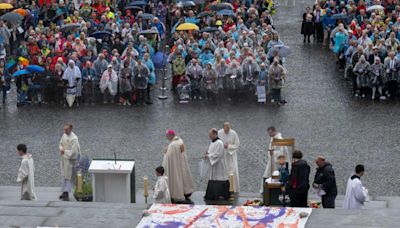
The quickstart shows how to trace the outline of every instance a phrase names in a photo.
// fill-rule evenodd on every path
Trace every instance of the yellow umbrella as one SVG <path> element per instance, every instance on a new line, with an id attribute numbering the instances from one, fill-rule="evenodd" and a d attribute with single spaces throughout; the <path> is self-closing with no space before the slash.
<path id="1" fill-rule="evenodd" d="M 11 4 L 7 3 L 0 3 L 0 9 L 13 9 L 14 8 Z"/>
<path id="2" fill-rule="evenodd" d="M 184 23 L 180 25 L 175 29 L 179 31 L 186 30 L 198 30 L 199 28 L 196 24 L 190 23 Z"/>

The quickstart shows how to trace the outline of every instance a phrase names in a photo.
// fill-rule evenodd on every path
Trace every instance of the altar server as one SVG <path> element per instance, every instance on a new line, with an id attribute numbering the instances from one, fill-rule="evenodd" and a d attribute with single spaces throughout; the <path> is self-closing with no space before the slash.
<path id="1" fill-rule="evenodd" d="M 78 138 L 72 131 L 73 127 L 72 124 L 64 124 L 64 133 L 62 137 L 59 144 L 60 154 L 61 155 L 60 160 L 60 164 L 62 180 L 62 193 L 59 198 L 64 201 L 69 201 L 69 195 L 72 191 L 73 185 L 73 180 L 75 176 L 75 168 L 76 162 L 79 158 L 81 153 Z"/>
<path id="2" fill-rule="evenodd" d="M 168 177 L 163 175 L 165 171 L 164 168 L 162 166 L 158 166 L 160 167 L 157 167 L 155 171 L 156 171 L 157 181 L 154 188 L 154 192 L 153 196 L 154 200 L 154 203 L 165 204 L 170 204 L 171 202 L 171 198 L 168 185 Z"/>
<path id="3" fill-rule="evenodd" d="M 20 167 L 18 171 L 17 183 L 18 182 L 22 183 L 21 184 L 21 200 L 36 200 L 35 188 L 34 179 L 34 174 L 35 170 L 34 163 L 32 156 L 32 154 L 28 153 L 27 154 L 27 149 L 26 145 L 22 144 L 17 145 L 17 155 L 21 157 L 22 159 Z"/>
<path id="4" fill-rule="evenodd" d="M 210 161 L 209 179 L 205 197 L 205 200 L 221 200 L 225 199 L 225 200 L 229 198 L 229 183 L 227 171 L 225 163 L 224 150 L 224 144 L 218 137 L 218 129 L 212 128 L 209 132 L 209 137 L 211 140 L 208 150 L 204 156 Z"/>
<path id="5" fill-rule="evenodd" d="M 364 203 L 369 200 L 368 199 L 368 190 L 362 185 L 361 178 L 364 174 L 364 166 L 362 165 L 357 165 L 355 169 L 355 174 L 350 177 L 347 183 L 347 185 L 343 206 L 344 209 L 361 209 L 364 207 Z"/>
<path id="6" fill-rule="evenodd" d="M 229 122 L 225 122 L 223 126 L 223 129 L 218 130 L 218 136 L 224 144 L 224 155 L 225 163 L 228 175 L 233 174 L 234 176 L 234 192 L 238 193 L 240 191 L 238 166 L 237 153 L 240 143 L 239 138 L 236 132 L 231 127 Z"/>

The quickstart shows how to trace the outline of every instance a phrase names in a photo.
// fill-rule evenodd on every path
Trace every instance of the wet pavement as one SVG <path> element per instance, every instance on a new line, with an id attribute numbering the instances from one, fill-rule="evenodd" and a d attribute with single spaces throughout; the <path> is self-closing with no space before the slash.
<path id="1" fill-rule="evenodd" d="M 0 108 L 0 185 L 15 185 L 16 173 L 19 161 L 15 154 L 15 146 L 19 143 L 26 143 L 34 156 L 36 167 L 36 186 L 59 186 L 59 167 L 58 144 L 61 135 L 64 122 L 72 122 L 81 144 L 82 152 L 93 158 L 112 158 L 114 150 L 120 158 L 128 158 L 137 160 L 136 175 L 137 179 L 145 175 L 152 176 L 154 168 L 162 163 L 162 148 L 167 143 L 164 137 L 165 129 L 174 128 L 187 144 L 191 169 L 199 190 L 205 190 L 204 183 L 200 183 L 198 164 L 200 156 L 205 152 L 209 143 L 207 132 L 210 127 L 222 127 L 223 121 L 230 121 L 233 127 L 238 133 L 242 144 L 239 151 L 239 168 L 242 191 L 255 192 L 259 191 L 260 179 L 264 170 L 265 150 L 269 140 L 266 135 L 267 126 L 273 125 L 287 137 L 294 137 L 296 141 L 296 149 L 302 150 L 313 168 L 315 166 L 313 160 L 319 154 L 325 155 L 335 168 L 339 193 L 343 195 L 347 179 L 356 164 L 361 163 L 366 164 L 366 174 L 363 180 L 372 195 L 398 195 L 399 184 L 397 176 L 400 168 L 397 164 L 400 158 L 399 121 L 400 106 L 399 102 L 360 100 L 352 97 L 350 84 L 342 79 L 342 73 L 337 70 L 333 57 L 328 49 L 318 44 L 303 44 L 300 30 L 302 10 L 305 6 L 304 1 L 287 0 L 280 3 L 278 14 L 275 18 L 275 25 L 285 44 L 291 47 L 294 53 L 285 61 L 289 72 L 283 95 L 289 103 L 284 106 L 258 105 L 255 98 L 230 101 L 221 96 L 217 105 L 205 101 L 180 104 L 168 93 L 168 99 L 164 101 L 154 98 L 154 104 L 150 106 L 126 108 L 115 105 L 85 105 L 71 109 L 55 106 L 30 107 L 16 108 L 14 96 L 9 102 L 8 106 Z M 153 91 L 153 95 L 159 95 L 159 89 Z M 143 183 L 138 179 L 136 184 L 139 186 Z"/>

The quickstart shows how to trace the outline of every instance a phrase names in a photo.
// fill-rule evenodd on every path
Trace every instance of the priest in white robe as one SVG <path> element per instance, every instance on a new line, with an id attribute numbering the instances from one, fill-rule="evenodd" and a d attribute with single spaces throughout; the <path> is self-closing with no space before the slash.
<path id="1" fill-rule="evenodd" d="M 171 196 L 173 202 L 181 202 L 190 201 L 190 197 L 194 190 L 194 184 L 189 166 L 187 159 L 186 148 L 182 139 L 176 135 L 175 131 L 171 130 L 168 130 L 166 136 L 170 142 L 165 152 L 162 165 L 165 170 L 165 174 L 168 178 L 168 184 Z"/>
<path id="2" fill-rule="evenodd" d="M 154 203 L 163 204 L 170 204 L 171 202 L 171 198 L 168 185 L 168 177 L 164 175 L 165 169 L 161 166 L 160 166 L 156 168 L 156 170 L 157 180 L 154 188 L 153 199 L 154 199 Z"/>
<path id="3" fill-rule="evenodd" d="M 34 163 L 31 153 L 27 153 L 27 149 L 26 145 L 20 143 L 17 147 L 17 153 L 22 159 L 20 167 L 18 171 L 17 182 L 21 183 L 21 200 L 37 200 L 37 198 L 35 193 L 34 174 L 35 170 Z"/>
<path id="4" fill-rule="evenodd" d="M 72 191 L 73 185 L 73 181 L 75 178 L 75 168 L 76 162 L 79 158 L 81 153 L 78 138 L 72 131 L 72 124 L 64 124 L 64 133 L 61 139 L 59 144 L 60 154 L 60 163 L 62 182 L 62 193 L 59 198 L 62 200 L 67 201 L 69 200 L 69 195 Z"/>
<path id="5" fill-rule="evenodd" d="M 277 170 L 278 169 L 280 165 L 277 158 L 281 155 L 285 155 L 288 160 L 289 170 L 291 169 L 291 159 L 292 157 L 287 147 L 285 146 L 272 146 L 272 143 L 274 139 L 283 139 L 282 134 L 275 129 L 275 127 L 269 127 L 267 130 L 270 137 L 270 142 L 268 147 L 267 160 L 267 165 L 263 175 L 263 180 L 262 178 L 260 193 L 264 192 L 263 191 L 264 179 L 269 178 L 272 176 L 273 171 Z"/>
<path id="6" fill-rule="evenodd" d="M 218 137 L 218 130 L 214 128 L 209 131 L 209 136 L 212 141 L 211 142 L 207 152 L 206 152 L 205 156 L 210 162 L 210 167 L 208 179 L 208 184 L 205 197 L 205 200 L 218 200 L 225 199 L 225 200 L 229 198 L 229 185 L 228 174 L 225 163 L 224 150 L 224 145 L 222 141 Z"/>
<path id="7" fill-rule="evenodd" d="M 227 172 L 228 175 L 233 174 L 234 176 L 234 192 L 236 193 L 240 192 L 239 173 L 238 169 L 238 165 L 237 152 L 240 145 L 240 140 L 235 130 L 231 129 L 229 122 L 225 122 L 223 126 L 223 129 L 218 130 L 218 136 L 224 144 L 224 156 L 226 168 L 228 173 Z"/>
<path id="8" fill-rule="evenodd" d="M 362 185 L 361 178 L 364 174 L 364 166 L 362 165 L 357 165 L 355 171 L 356 173 L 350 177 L 347 184 L 346 191 L 343 204 L 343 208 L 346 209 L 361 209 L 364 207 L 364 203 L 369 200 L 368 199 L 368 190 Z"/>

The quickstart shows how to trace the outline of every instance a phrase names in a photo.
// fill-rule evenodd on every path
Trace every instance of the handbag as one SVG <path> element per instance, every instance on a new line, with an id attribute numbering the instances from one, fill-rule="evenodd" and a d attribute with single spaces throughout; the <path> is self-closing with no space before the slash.
<path id="1" fill-rule="evenodd" d="M 209 180 L 208 183 L 205 196 L 204 199 L 207 200 L 220 200 L 221 198 L 225 200 L 229 199 L 230 195 L 229 188 L 229 182 L 228 180 L 224 181 L 214 180 Z"/>

